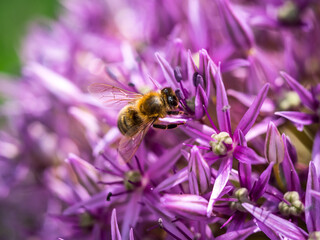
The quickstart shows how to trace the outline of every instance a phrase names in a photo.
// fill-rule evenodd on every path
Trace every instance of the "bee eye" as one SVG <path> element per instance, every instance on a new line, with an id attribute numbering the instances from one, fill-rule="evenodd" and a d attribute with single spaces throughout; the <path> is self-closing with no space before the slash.
<path id="1" fill-rule="evenodd" d="M 176 107 L 178 104 L 177 98 L 172 96 L 168 96 L 167 100 L 169 105 L 169 106 Z"/>
<path id="2" fill-rule="evenodd" d="M 161 90 L 163 94 L 164 93 L 166 95 L 170 94 L 169 93 L 169 92 L 168 88 L 165 88 Z"/>

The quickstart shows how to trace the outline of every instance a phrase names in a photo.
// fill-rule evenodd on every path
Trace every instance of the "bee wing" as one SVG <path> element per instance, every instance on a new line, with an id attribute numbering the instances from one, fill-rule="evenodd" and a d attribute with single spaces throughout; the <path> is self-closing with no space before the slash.
<path id="1" fill-rule="evenodd" d="M 142 124 L 141 125 L 130 128 L 126 134 L 120 141 L 118 150 L 120 155 L 125 162 L 129 162 L 135 154 L 139 147 L 143 139 L 151 126 L 156 120 L 157 119 L 152 119 Z M 133 136 L 131 134 L 135 133 Z M 133 137 L 128 137 L 131 136 Z"/>
<path id="2" fill-rule="evenodd" d="M 126 90 L 110 85 L 102 83 L 94 83 L 89 86 L 88 89 L 91 94 L 100 100 L 105 107 L 106 107 L 110 106 L 115 107 L 115 105 L 121 105 L 121 107 L 134 102 L 138 99 L 142 97 L 142 95 L 137 93 Z"/>

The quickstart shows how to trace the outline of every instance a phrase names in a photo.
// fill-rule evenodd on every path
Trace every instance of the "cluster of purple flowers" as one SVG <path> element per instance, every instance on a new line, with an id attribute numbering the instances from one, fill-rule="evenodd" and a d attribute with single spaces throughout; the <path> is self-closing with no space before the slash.
<path id="1" fill-rule="evenodd" d="M 157 1 L 119 0 L 63 0 L 60 18 L 53 22 L 42 20 L 32 25 L 20 55 L 24 65 L 20 78 L 1 75 L 0 100 L 0 235 L 0 239 L 181 239 L 196 240 L 215 239 L 320 239 L 320 47 L 320 3 L 316 0 L 213 0 L 161 0 Z M 86 90 L 93 83 L 102 83 L 141 94 L 170 87 L 174 90 L 183 114 L 162 118 L 162 122 L 182 124 L 177 128 L 164 130 L 149 128 L 132 160 L 126 163 L 119 161 L 119 141 L 124 138 L 117 126 L 119 108 L 116 104 L 107 108 Z"/>

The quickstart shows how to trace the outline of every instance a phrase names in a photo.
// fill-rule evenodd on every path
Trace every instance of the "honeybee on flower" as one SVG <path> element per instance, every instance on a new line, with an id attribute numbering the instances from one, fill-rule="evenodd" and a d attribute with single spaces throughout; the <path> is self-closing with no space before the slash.
<path id="1" fill-rule="evenodd" d="M 98 97 L 106 107 L 112 104 L 120 104 L 122 108 L 118 116 L 117 124 L 118 128 L 124 137 L 120 140 L 119 147 L 119 153 L 125 162 L 129 162 L 138 149 L 144 137 L 151 126 L 160 129 L 169 129 L 176 128 L 177 126 L 186 123 L 180 119 L 179 120 L 171 123 L 159 120 L 169 115 L 180 115 L 184 113 L 179 110 L 179 101 L 175 93 L 171 87 L 166 87 L 157 91 L 151 91 L 145 94 L 141 94 L 122 89 L 111 85 L 100 83 L 89 85 L 89 92 Z"/>

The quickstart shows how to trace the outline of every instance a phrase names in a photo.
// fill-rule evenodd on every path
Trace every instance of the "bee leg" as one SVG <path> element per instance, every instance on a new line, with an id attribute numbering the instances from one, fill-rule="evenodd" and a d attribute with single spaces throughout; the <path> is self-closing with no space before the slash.
<path id="1" fill-rule="evenodd" d="M 168 129 L 168 125 L 154 124 L 153 123 L 153 127 L 159 129 L 164 129 L 162 130 Z"/>
<path id="2" fill-rule="evenodd" d="M 182 123 L 180 124 L 170 124 L 166 125 L 162 124 L 153 124 L 153 127 L 156 128 L 165 130 L 166 129 L 173 129 L 179 127 L 177 126 L 184 124 Z"/>
<path id="3" fill-rule="evenodd" d="M 167 114 L 170 115 L 181 115 L 185 113 L 182 111 L 167 111 Z"/>

